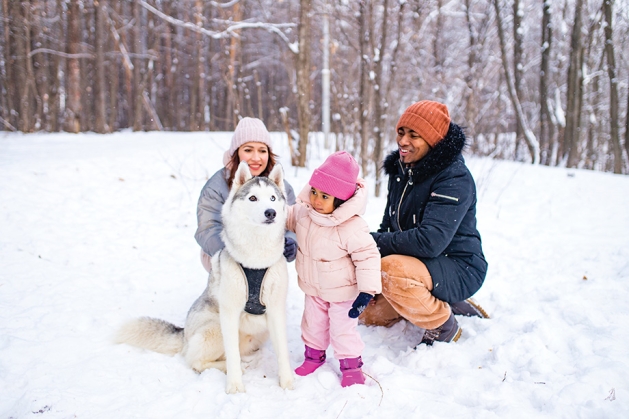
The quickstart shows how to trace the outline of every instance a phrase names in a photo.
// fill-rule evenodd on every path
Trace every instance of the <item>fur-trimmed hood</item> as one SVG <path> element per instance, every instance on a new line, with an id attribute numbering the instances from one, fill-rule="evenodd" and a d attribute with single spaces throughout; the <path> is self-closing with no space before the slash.
<path id="1" fill-rule="evenodd" d="M 450 165 L 458 159 L 467 144 L 466 138 L 462 128 L 451 122 L 445 138 L 437 144 L 432 150 L 413 167 L 413 179 L 421 179 L 430 176 L 441 171 Z M 383 163 L 383 170 L 388 175 L 395 174 L 408 171 L 400 161 L 399 150 L 395 150 L 386 157 Z"/>

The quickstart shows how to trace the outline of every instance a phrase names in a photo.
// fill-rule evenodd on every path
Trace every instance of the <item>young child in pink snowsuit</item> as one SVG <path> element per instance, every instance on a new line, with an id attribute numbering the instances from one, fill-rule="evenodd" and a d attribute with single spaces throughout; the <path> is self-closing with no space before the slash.
<path id="1" fill-rule="evenodd" d="M 367 223 L 359 216 L 365 212 L 367 201 L 367 191 L 363 180 L 358 178 L 359 166 L 349 153 L 342 151 L 330 155 L 320 167 L 314 171 L 309 182 L 299 195 L 296 204 L 289 208 L 287 228 L 296 233 L 298 246 L 296 264 L 299 286 L 305 294 L 305 306 L 301 324 L 302 338 L 305 344 L 305 361 L 294 371 L 302 377 L 313 372 L 325 362 L 327 348 L 331 344 L 342 371 L 342 387 L 364 383 L 361 356 L 364 344 L 357 330 L 357 318 L 373 297 L 381 292 L 380 254 L 372 237 Z"/>

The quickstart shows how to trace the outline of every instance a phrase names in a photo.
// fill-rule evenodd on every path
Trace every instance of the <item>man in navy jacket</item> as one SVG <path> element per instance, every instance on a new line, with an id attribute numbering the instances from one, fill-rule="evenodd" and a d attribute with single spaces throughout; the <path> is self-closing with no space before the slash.
<path id="1" fill-rule="evenodd" d="M 458 340 L 462 332 L 453 314 L 489 317 L 471 297 L 482 286 L 487 270 L 487 263 L 483 254 L 480 235 L 476 227 L 476 191 L 474 179 L 466 166 L 461 153 L 467 142 L 462 128 L 451 122 L 447 106 L 431 101 L 420 101 L 408 107 L 397 123 L 397 137 L 398 149 L 385 157 L 384 170 L 389 177 L 387 203 L 381 225 L 377 232 L 372 233 L 382 256 L 382 294 L 377 296 L 361 315 L 363 324 L 389 326 L 403 318 L 426 330 L 421 343 L 431 344 L 435 341 L 449 342 Z"/>

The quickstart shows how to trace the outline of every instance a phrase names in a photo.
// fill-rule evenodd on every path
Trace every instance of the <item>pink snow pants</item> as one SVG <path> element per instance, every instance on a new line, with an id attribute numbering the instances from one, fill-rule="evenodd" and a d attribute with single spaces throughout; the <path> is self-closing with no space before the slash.
<path id="1" fill-rule="evenodd" d="M 302 331 L 302 339 L 306 346 L 319 350 L 326 350 L 331 343 L 336 359 L 352 358 L 360 357 L 365 346 L 357 329 L 358 319 L 353 319 L 348 316 L 353 300 L 341 302 L 328 302 L 318 297 L 306 295 L 301 327 Z"/>

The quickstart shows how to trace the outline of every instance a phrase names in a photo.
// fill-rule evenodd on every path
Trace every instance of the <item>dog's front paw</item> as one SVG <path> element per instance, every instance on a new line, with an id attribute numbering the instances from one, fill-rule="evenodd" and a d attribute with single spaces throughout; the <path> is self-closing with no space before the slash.
<path id="1" fill-rule="evenodd" d="M 281 388 L 290 390 L 294 389 L 294 381 L 292 373 L 286 376 L 280 376 L 280 386 Z"/>
<path id="2" fill-rule="evenodd" d="M 236 382 L 235 380 L 234 382 L 228 381 L 226 385 L 226 394 L 244 393 L 245 391 L 244 385 L 243 385 L 242 381 Z"/>

